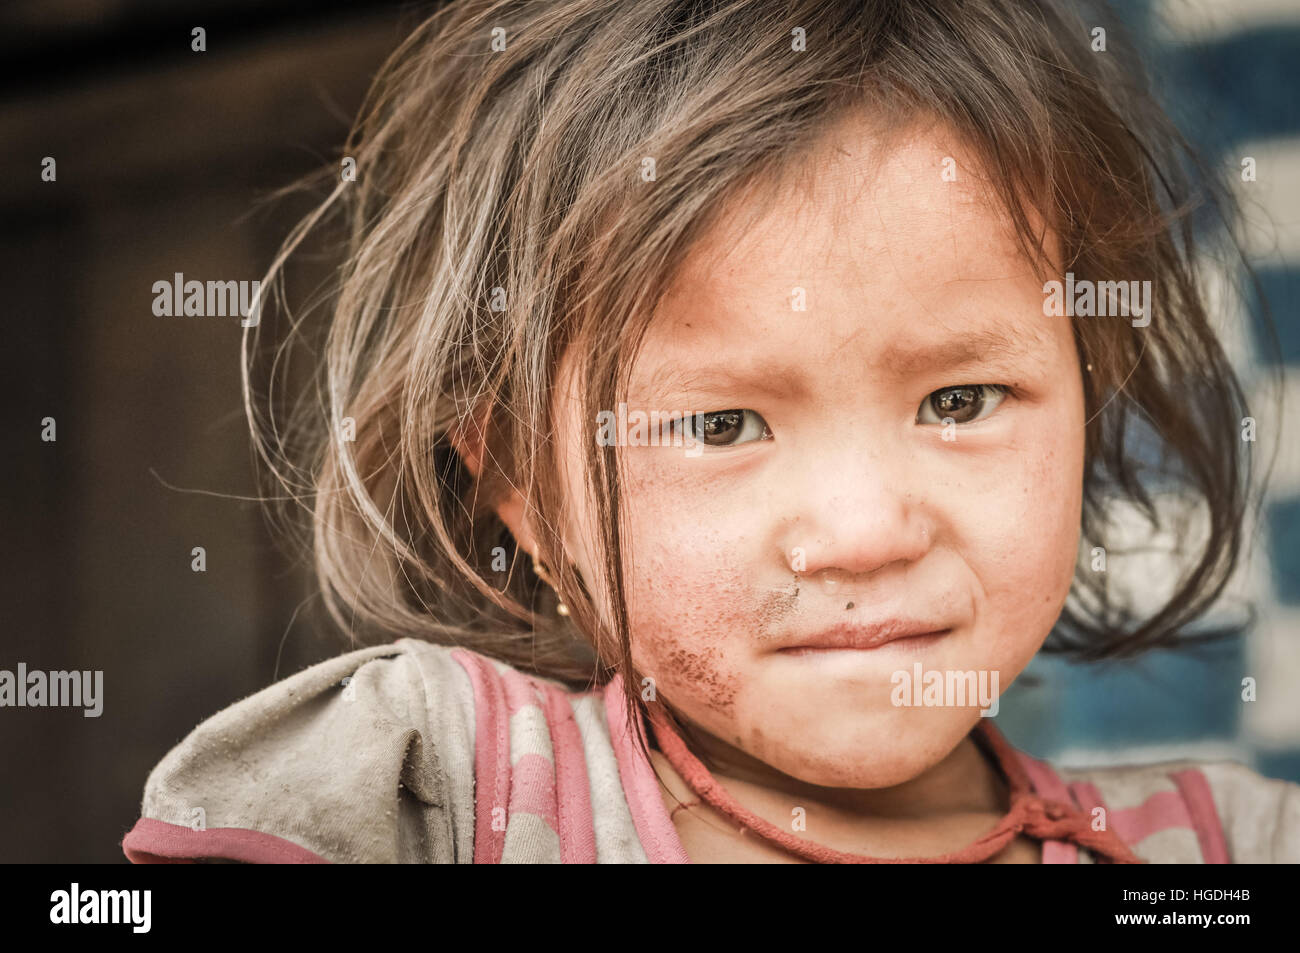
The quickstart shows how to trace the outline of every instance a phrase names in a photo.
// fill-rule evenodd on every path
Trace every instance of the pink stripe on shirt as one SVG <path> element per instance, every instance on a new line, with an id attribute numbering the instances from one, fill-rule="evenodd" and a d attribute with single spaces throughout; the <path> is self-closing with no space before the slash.
<path id="1" fill-rule="evenodd" d="M 562 863 L 588 864 L 596 861 L 594 822 L 589 778 L 580 730 L 575 719 L 571 702 L 567 695 L 553 685 L 539 685 L 544 697 L 544 711 L 550 732 L 555 761 L 554 773 L 558 806 L 558 828 Z"/>
<path id="2" fill-rule="evenodd" d="M 1146 798 L 1141 804 L 1131 808 L 1115 810 L 1111 816 L 1111 827 L 1128 843 L 1135 843 L 1164 830 L 1177 827 L 1192 828 L 1191 818 L 1180 794 L 1176 791 L 1161 791 Z"/>
<path id="3" fill-rule="evenodd" d="M 1231 863 L 1221 822 L 1215 805 L 1211 788 L 1202 771 L 1194 768 L 1171 773 L 1170 777 L 1179 789 L 1186 804 L 1190 818 L 1196 830 L 1204 864 L 1226 864 Z"/>
<path id="4" fill-rule="evenodd" d="M 475 710 L 475 824 L 474 863 L 500 864 L 504 848 L 506 811 L 509 805 L 510 787 L 509 744 L 507 705 L 501 681 L 487 659 L 467 650 L 455 649 L 450 654 L 466 671 L 473 687 Z M 499 807 L 501 815 L 494 814 Z M 501 822 L 494 825 L 499 816 Z"/>
<path id="5" fill-rule="evenodd" d="M 658 780 L 650 764 L 637 747 L 629 724 L 620 673 L 605 686 L 604 697 L 607 720 L 623 786 L 636 830 L 650 863 L 691 863 L 663 803 Z"/>
<path id="6" fill-rule="evenodd" d="M 244 828 L 215 828 L 196 831 L 190 828 L 148 818 L 140 818 L 123 840 L 122 848 L 129 861 L 135 864 L 191 863 L 198 859 L 216 858 L 256 864 L 321 864 L 329 862 L 308 849 L 279 837 Z"/>
<path id="7" fill-rule="evenodd" d="M 1070 804 L 1074 803 L 1066 786 L 1050 766 L 1022 752 L 1016 751 L 1019 760 L 1029 778 L 1032 790 L 1044 798 Z M 1078 864 L 1078 847 L 1071 842 L 1059 840 L 1044 840 L 1042 848 L 1042 864 Z"/>

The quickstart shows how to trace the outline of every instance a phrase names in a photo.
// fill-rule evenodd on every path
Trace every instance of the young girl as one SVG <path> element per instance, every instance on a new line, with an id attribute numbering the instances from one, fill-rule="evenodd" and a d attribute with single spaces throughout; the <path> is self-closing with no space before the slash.
<path id="1" fill-rule="evenodd" d="M 271 275 L 330 209 L 347 208 L 352 238 L 322 350 L 321 385 L 288 430 L 248 397 L 258 449 L 292 498 L 312 500 L 314 559 L 333 618 L 371 645 L 310 668 L 214 715 L 167 755 L 148 778 L 141 819 L 122 844 L 131 860 L 539 862 L 1300 862 L 1300 788 L 1226 762 L 1062 771 L 1013 750 L 994 726 L 997 698 L 1044 645 L 1094 660 L 1177 643 L 1224 589 L 1243 542 L 1247 479 L 1241 391 L 1209 324 L 1189 211 L 1205 190 L 1169 124 L 1141 91 L 1109 16 L 1021 0 L 927 3 L 772 0 L 475 0 L 447 5 L 401 47 L 375 82 L 326 205 L 295 232 Z M 1115 532 L 1114 507 L 1130 502 L 1157 522 L 1162 498 L 1197 503 L 1207 530 L 1155 613 L 1131 610 L 1087 558 Z"/>

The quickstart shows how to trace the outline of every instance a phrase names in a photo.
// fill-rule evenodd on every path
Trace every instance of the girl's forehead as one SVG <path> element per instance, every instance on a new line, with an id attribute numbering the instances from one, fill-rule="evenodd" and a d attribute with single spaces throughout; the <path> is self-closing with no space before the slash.
<path id="1" fill-rule="evenodd" d="M 769 297 L 776 288 L 804 289 L 806 296 L 895 292 L 925 296 L 952 283 L 1037 274 L 1023 252 L 1009 217 L 970 150 L 961 148 L 954 131 L 936 122 L 919 123 L 888 134 L 851 119 L 821 139 L 800 160 L 761 178 L 730 199 L 715 223 L 692 247 L 663 299 L 667 307 L 704 304 L 713 299 L 744 300 L 753 296 Z"/>
<path id="2" fill-rule="evenodd" d="M 830 355 L 848 344 L 883 354 L 915 352 L 914 339 L 958 333 L 993 343 L 998 337 L 1032 341 L 1042 337 L 1042 278 L 1025 255 L 1005 209 L 989 194 L 976 164 L 951 146 L 951 134 L 934 125 L 887 138 L 854 140 L 848 133 L 826 138 L 795 174 L 770 182 L 766 194 L 755 192 L 732 199 L 741 207 L 729 209 L 691 251 L 661 302 L 647 332 L 643 355 L 696 353 L 725 344 L 735 353 L 779 350 Z M 817 181 L 807 188 L 797 176 L 817 171 Z M 638 359 L 639 373 L 656 364 Z M 955 166 L 956 180 L 944 173 Z"/>

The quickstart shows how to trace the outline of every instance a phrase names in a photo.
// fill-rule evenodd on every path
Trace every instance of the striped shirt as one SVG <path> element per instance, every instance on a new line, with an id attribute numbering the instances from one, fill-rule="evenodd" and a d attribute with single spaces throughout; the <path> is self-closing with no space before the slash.
<path id="1" fill-rule="evenodd" d="M 179 862 L 216 859 L 256 862 L 609 863 L 689 863 L 665 805 L 652 767 L 634 743 L 619 679 L 592 691 L 576 692 L 465 648 L 402 639 L 392 644 L 362 649 L 320 663 L 238 702 L 203 722 L 161 760 L 146 781 L 140 819 L 121 843 L 132 862 Z M 1086 812 L 1103 807 L 1109 828 L 1143 861 L 1171 863 L 1300 862 L 1300 785 L 1265 778 L 1236 763 L 1173 762 L 1137 767 L 1060 771 L 1003 743 L 999 747 L 1015 758 L 1036 794 Z M 1096 863 L 1090 850 L 1065 841 L 1045 840 L 1043 863 Z M 996 733 L 990 718 L 979 729 Z"/>

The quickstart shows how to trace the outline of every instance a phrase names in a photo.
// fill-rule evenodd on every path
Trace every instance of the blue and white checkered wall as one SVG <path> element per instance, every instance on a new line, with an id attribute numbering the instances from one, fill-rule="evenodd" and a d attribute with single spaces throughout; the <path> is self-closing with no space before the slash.
<path id="1" fill-rule="evenodd" d="M 1011 740 L 1029 752 L 1067 766 L 1152 762 L 1180 758 L 1241 760 L 1266 775 L 1300 782 L 1300 105 L 1300 0 L 1124 0 L 1116 11 L 1138 44 L 1157 91 L 1183 131 L 1240 195 L 1248 223 L 1243 236 L 1244 251 L 1263 285 L 1281 346 L 1277 355 L 1261 332 L 1260 304 L 1232 292 L 1243 276 L 1218 270 L 1216 317 L 1226 346 L 1245 385 L 1257 423 L 1257 442 L 1251 446 L 1261 467 L 1277 453 L 1258 531 L 1223 609 L 1225 619 L 1245 600 L 1255 605 L 1259 619 L 1246 637 L 1197 652 L 1158 652 L 1130 661 L 1075 665 L 1041 654 L 1006 695 L 998 722 Z M 1169 580 L 1158 578 L 1168 561 L 1129 562 L 1124 569 L 1130 584 L 1156 592 Z M 1277 392 L 1268 388 L 1270 364 L 1282 360 L 1282 417 L 1277 416 Z M 1240 181 L 1244 157 L 1255 158 L 1256 181 Z M 1242 679 L 1256 679 L 1257 700 L 1242 700 Z M 1162 541 L 1177 548 L 1177 538 Z"/>

